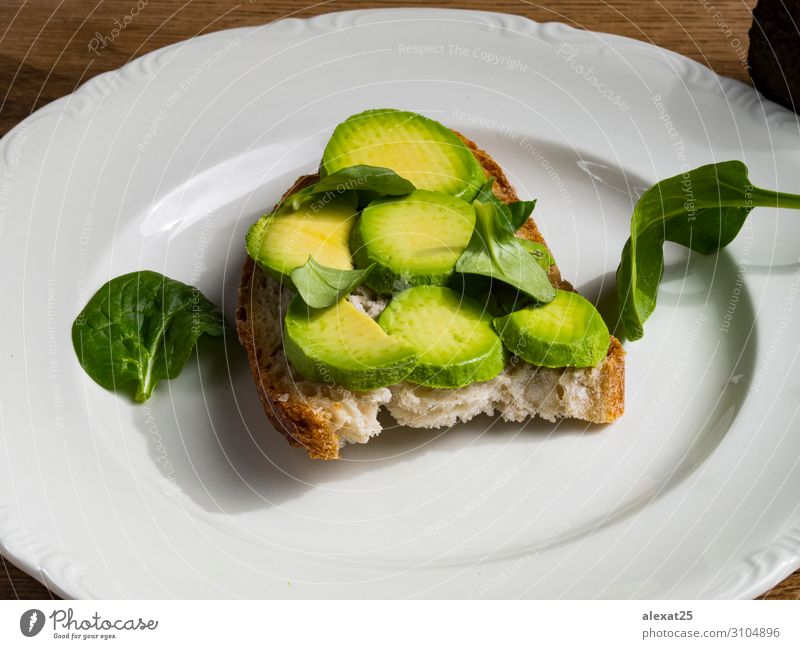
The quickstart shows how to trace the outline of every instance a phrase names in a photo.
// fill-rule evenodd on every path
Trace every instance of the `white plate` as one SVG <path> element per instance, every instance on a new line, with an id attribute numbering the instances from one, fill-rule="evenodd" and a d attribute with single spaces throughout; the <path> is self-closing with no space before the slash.
<path id="1" fill-rule="evenodd" d="M 777 582 L 800 564 L 800 438 L 795 421 L 800 393 L 798 308 L 800 223 L 795 215 L 757 209 L 736 242 L 717 257 L 691 259 L 672 249 L 658 307 L 642 341 L 628 345 L 627 414 L 612 427 L 533 421 L 517 426 L 486 418 L 446 431 L 389 430 L 367 446 L 346 448 L 341 463 L 311 462 L 266 425 L 239 343 L 206 341 L 178 379 L 162 385 L 144 407 L 95 386 L 77 364 L 70 340 L 70 324 L 88 297 L 111 276 L 148 267 L 197 285 L 232 316 L 246 228 L 299 174 L 313 169 L 334 124 L 363 108 L 389 106 L 419 111 L 463 132 L 496 156 L 523 197 L 539 197 L 535 215 L 566 276 L 590 297 L 609 296 L 635 196 L 651 182 L 712 160 L 743 159 L 760 186 L 799 191 L 800 133 L 796 116 L 686 58 L 633 40 L 493 13 L 406 9 L 348 12 L 211 34 L 160 50 L 93 80 L 30 117 L 2 140 L 0 279 L 6 312 L 2 328 L 0 527 L 3 553 L 63 595 L 78 597 L 753 597 Z"/>

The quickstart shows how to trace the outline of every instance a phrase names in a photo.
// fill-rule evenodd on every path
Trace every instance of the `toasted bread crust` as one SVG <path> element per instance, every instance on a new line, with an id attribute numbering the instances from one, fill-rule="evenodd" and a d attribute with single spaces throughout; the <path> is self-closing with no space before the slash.
<path id="1" fill-rule="evenodd" d="M 240 285 L 236 321 L 238 336 L 247 354 L 251 370 L 263 409 L 273 426 L 284 435 L 290 444 L 305 448 L 310 457 L 320 459 L 337 459 L 339 451 L 338 437 L 333 431 L 330 419 L 310 406 L 301 395 L 292 395 L 287 399 L 282 400 L 284 391 L 274 375 L 274 350 L 270 349 L 259 336 L 258 315 L 259 308 L 256 296 L 266 290 L 267 277 L 248 255 L 243 267 Z"/>
<path id="2" fill-rule="evenodd" d="M 305 448 L 310 458 L 330 460 L 339 458 L 340 440 L 333 427 L 331 414 L 311 407 L 303 394 L 287 394 L 276 374 L 276 350 L 266 343 L 259 322 L 262 321 L 258 296 L 266 291 L 267 277 L 249 256 L 244 261 L 239 289 L 236 323 L 239 338 L 247 354 L 253 376 L 264 411 L 274 427 L 284 435 L 291 445 Z M 593 423 L 608 423 L 621 416 L 624 410 L 624 351 L 619 341 L 612 336 L 607 357 L 599 368 L 599 376 L 590 390 L 588 407 L 584 419 Z M 495 176 L 494 193 L 505 202 L 520 200 L 500 166 L 484 151 L 460 133 L 456 133 L 474 153 L 489 177 Z M 529 219 L 518 231 L 518 236 L 547 245 L 533 220 Z M 557 286 L 565 290 L 574 290 L 570 284 L 562 279 L 557 266 L 553 265 L 549 272 L 550 280 Z M 301 176 L 286 193 L 284 197 L 316 181 L 318 174 Z"/>

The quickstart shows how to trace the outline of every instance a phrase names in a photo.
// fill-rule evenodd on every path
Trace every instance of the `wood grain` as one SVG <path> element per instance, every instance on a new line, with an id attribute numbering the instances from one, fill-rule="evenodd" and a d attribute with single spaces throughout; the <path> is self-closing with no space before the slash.
<path id="1" fill-rule="evenodd" d="M 430 6 L 430 2 L 408 1 L 400 2 L 324 1 L 312 4 L 306 1 L 150 0 L 112 40 L 113 31 L 136 8 L 136 0 L 101 0 L 95 3 L 82 0 L 4 0 L 0 5 L 0 94 L 0 135 L 41 106 L 72 91 L 80 84 L 98 73 L 113 69 L 153 49 L 203 33 L 233 27 L 265 23 L 287 16 L 305 17 L 325 12 L 355 8 L 401 6 Z M 464 2 L 440 1 L 437 6 L 488 9 L 527 16 L 539 21 L 561 21 L 580 28 L 621 34 L 671 49 L 704 63 L 721 74 L 748 82 L 747 68 L 743 65 L 754 0 L 616 0 L 608 3 L 595 0 L 559 0 L 533 3 L 522 0 L 496 0 L 491 3 L 473 0 Z M 7 599 L 51 598 L 47 588 L 4 561 L 0 576 L 0 597 Z M 772 599 L 800 599 L 800 571 L 763 596 Z M 98 34 L 107 40 L 106 46 L 91 51 L 88 44 Z"/>

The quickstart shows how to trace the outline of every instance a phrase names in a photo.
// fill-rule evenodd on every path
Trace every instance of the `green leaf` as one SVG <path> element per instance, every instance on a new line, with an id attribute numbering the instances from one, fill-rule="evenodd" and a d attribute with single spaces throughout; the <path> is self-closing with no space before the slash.
<path id="1" fill-rule="evenodd" d="M 153 271 L 138 271 L 112 279 L 99 289 L 73 323 L 72 340 L 80 364 L 90 377 L 103 387 L 114 390 L 135 389 L 134 399 L 141 403 L 150 397 L 159 380 L 176 378 L 183 368 L 199 337 L 204 333 L 214 336 L 224 335 L 224 321 L 221 312 L 197 289 Z"/>
<path id="2" fill-rule="evenodd" d="M 555 264 L 555 260 L 546 245 L 536 241 L 531 241 L 527 239 L 518 238 L 519 242 L 534 258 L 541 267 L 547 272 L 548 272 L 551 266 Z"/>
<path id="3" fill-rule="evenodd" d="M 301 205 L 313 200 L 328 202 L 340 194 L 350 191 L 364 192 L 369 196 L 370 200 L 382 196 L 390 196 L 403 195 L 409 193 L 415 189 L 414 184 L 387 168 L 367 165 L 357 165 L 342 169 L 321 178 L 313 184 L 300 190 L 286 198 L 279 208 L 287 207 L 296 211 Z"/>
<path id="4" fill-rule="evenodd" d="M 510 231 L 515 233 L 529 218 L 536 204 L 536 200 L 524 201 L 517 201 L 510 203 L 505 203 L 498 198 L 492 190 L 495 181 L 495 177 L 490 177 L 486 183 L 479 190 L 477 200 L 484 202 L 491 202 L 496 208 L 501 221 Z"/>
<path id="5" fill-rule="evenodd" d="M 519 241 L 498 215 L 498 209 L 493 202 L 475 201 L 474 205 L 476 214 L 476 227 L 469 244 L 456 263 L 457 272 L 486 276 L 503 282 L 517 289 L 540 303 L 550 302 L 556 296 L 556 291 L 550 282 L 547 273 Z"/>
<path id="6" fill-rule="evenodd" d="M 338 301 L 360 285 L 375 265 L 374 263 L 364 269 L 348 270 L 332 268 L 319 264 L 310 256 L 304 265 L 295 269 L 291 273 L 292 282 L 306 304 L 313 308 L 324 308 L 330 306 Z"/>
<path id="7" fill-rule="evenodd" d="M 506 204 L 504 204 L 510 214 L 510 223 L 515 232 L 528 220 L 536 204 L 536 199 L 528 201 L 518 201 Z"/>
<path id="8" fill-rule="evenodd" d="M 736 237 L 753 207 L 761 206 L 800 209 L 800 196 L 756 188 L 748 179 L 747 166 L 736 160 L 706 165 L 659 182 L 645 192 L 635 206 L 631 221 L 631 235 L 624 247 L 617 271 L 617 287 L 620 315 L 618 334 L 632 341 L 643 336 L 643 324 L 655 309 L 658 287 L 664 270 L 663 247 L 664 241 L 672 241 L 704 254 L 709 254 L 729 244 Z"/>

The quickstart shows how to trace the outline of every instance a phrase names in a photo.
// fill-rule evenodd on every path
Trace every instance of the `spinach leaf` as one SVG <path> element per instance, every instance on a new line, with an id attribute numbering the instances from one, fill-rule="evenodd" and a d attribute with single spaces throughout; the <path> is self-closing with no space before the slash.
<path id="1" fill-rule="evenodd" d="M 547 303 L 554 299 L 556 291 L 550 282 L 547 273 L 519 241 L 498 215 L 498 209 L 493 202 L 473 202 L 476 214 L 476 226 L 469 244 L 458 260 L 455 267 L 458 272 L 485 276 L 502 281 L 541 303 Z"/>
<path id="2" fill-rule="evenodd" d="M 310 256 L 305 264 L 291 271 L 292 282 L 306 304 L 313 308 L 324 308 L 336 303 L 339 299 L 348 294 L 360 284 L 374 267 L 374 263 L 364 269 L 347 270 L 328 267 L 320 264 Z"/>
<path id="3" fill-rule="evenodd" d="M 536 199 L 528 201 L 518 201 L 506 204 L 503 204 L 510 214 L 509 222 L 515 232 L 528 220 L 536 204 Z"/>
<path id="4" fill-rule="evenodd" d="M 547 247 L 543 244 L 536 241 L 531 241 L 527 239 L 518 238 L 519 242 L 534 258 L 541 267 L 547 272 L 548 272 L 551 266 L 555 264 L 555 260 Z"/>
<path id="5" fill-rule="evenodd" d="M 285 207 L 294 210 L 315 198 L 319 201 L 329 202 L 337 195 L 350 191 L 365 192 L 371 199 L 383 196 L 393 196 L 406 194 L 416 189 L 412 183 L 388 168 L 366 165 L 357 165 L 342 169 L 321 178 L 311 185 L 302 189 L 286 198 L 279 209 Z M 319 197 L 320 193 L 325 196 Z"/>
<path id="6" fill-rule="evenodd" d="M 800 196 L 757 188 L 748 180 L 747 167 L 741 162 L 735 160 L 706 165 L 659 182 L 647 190 L 636 204 L 631 221 L 631 235 L 624 247 L 617 271 L 617 285 L 619 312 L 618 333 L 632 341 L 643 336 L 643 324 L 655 309 L 658 287 L 664 270 L 663 247 L 665 240 L 678 243 L 700 253 L 709 254 L 729 244 L 737 235 L 751 210 L 759 206 L 800 209 Z"/>
<path id="7" fill-rule="evenodd" d="M 76 319 L 72 328 L 72 341 L 80 364 L 90 377 L 103 387 L 114 390 L 136 386 L 135 401 L 142 402 L 149 398 L 159 380 L 175 378 L 181 371 L 198 339 L 204 333 L 217 337 L 225 333 L 222 313 L 195 288 L 152 271 L 139 271 L 113 278 L 97 291 Z"/>
<path id="8" fill-rule="evenodd" d="M 477 200 L 484 202 L 491 202 L 496 208 L 502 223 L 514 233 L 526 222 L 533 210 L 536 204 L 536 200 L 526 201 L 517 201 L 506 204 L 497 197 L 492 190 L 495 180 L 493 176 L 479 189 Z"/>

